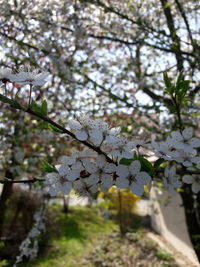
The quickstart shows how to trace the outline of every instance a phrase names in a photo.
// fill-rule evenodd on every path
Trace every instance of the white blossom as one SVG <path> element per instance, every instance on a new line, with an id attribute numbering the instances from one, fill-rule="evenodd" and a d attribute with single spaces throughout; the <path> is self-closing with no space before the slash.
<path id="1" fill-rule="evenodd" d="M 200 175 L 193 174 L 191 175 L 184 175 L 182 179 L 183 181 L 184 182 L 188 184 L 192 184 L 192 191 L 197 194 L 200 190 Z"/>
<path id="2" fill-rule="evenodd" d="M 10 75 L 10 80 L 19 84 L 25 85 L 29 84 L 30 85 L 39 86 L 43 86 L 46 82 L 46 80 L 49 75 L 49 73 L 47 72 L 41 72 L 40 74 L 38 69 L 33 70 L 35 71 L 22 71 L 17 74 L 14 74 Z"/>
<path id="3" fill-rule="evenodd" d="M 96 163 L 94 163 L 88 160 L 84 160 L 83 163 L 85 168 L 88 173 L 90 173 L 89 177 L 85 179 L 85 182 L 89 185 L 94 185 L 100 183 L 106 188 L 110 188 L 113 184 L 112 177 L 112 175 L 115 171 L 116 166 L 115 165 L 111 163 L 107 163 L 106 159 L 104 155 L 98 155 L 96 159 Z"/>
<path id="4" fill-rule="evenodd" d="M 134 160 L 129 166 L 121 165 L 121 164 L 116 167 L 116 173 L 118 176 L 118 178 L 116 180 L 116 186 L 123 188 L 129 187 L 132 192 L 137 195 L 140 196 L 143 194 L 144 190 L 144 185 L 148 184 L 151 182 L 151 178 L 148 173 L 144 172 L 145 171 L 140 171 L 141 167 L 141 165 L 139 161 L 138 160 Z"/>
<path id="5" fill-rule="evenodd" d="M 188 128 L 184 129 L 182 133 L 181 133 L 177 131 L 172 132 L 170 137 L 169 138 L 173 143 L 174 141 L 174 146 L 178 149 L 182 150 L 186 152 L 193 152 L 193 148 L 195 148 L 200 147 L 200 139 L 195 137 L 191 137 L 193 136 L 193 129 L 191 128 Z"/>
<path id="6" fill-rule="evenodd" d="M 175 166 L 172 166 L 171 168 L 167 166 L 165 169 L 164 173 L 163 182 L 164 185 L 167 190 L 173 195 L 175 195 L 176 191 L 175 189 L 180 188 L 182 184 L 178 178 L 176 174 L 176 170 Z"/>
<path id="7" fill-rule="evenodd" d="M 8 82 L 9 81 L 10 83 L 11 78 L 12 70 L 8 68 L 1 68 L 0 71 L 0 81 L 3 82 Z"/>

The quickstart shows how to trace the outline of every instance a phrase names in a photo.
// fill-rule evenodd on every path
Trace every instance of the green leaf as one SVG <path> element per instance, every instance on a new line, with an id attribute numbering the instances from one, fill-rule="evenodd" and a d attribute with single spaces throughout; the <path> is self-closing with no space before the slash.
<path id="1" fill-rule="evenodd" d="M 49 173 L 53 172 L 57 172 L 56 168 L 52 165 L 45 161 L 42 161 L 42 170 Z"/>
<path id="2" fill-rule="evenodd" d="M 45 100 L 42 101 L 42 106 L 41 107 L 43 111 L 43 112 L 45 115 L 46 117 L 48 112 L 47 105 L 47 101 Z"/>
<path id="3" fill-rule="evenodd" d="M 157 169 L 164 161 L 164 159 L 162 158 L 157 159 L 154 163 L 154 169 Z"/>
<path id="4" fill-rule="evenodd" d="M 167 73 L 165 72 L 163 73 L 163 77 L 165 84 L 165 85 L 167 89 L 173 86 L 173 85 L 170 78 L 169 78 Z"/>
<path id="5" fill-rule="evenodd" d="M 59 133 L 62 133 L 62 131 L 56 127 L 50 124 L 48 124 L 48 129 Z"/>
<path id="6" fill-rule="evenodd" d="M 122 158 L 119 163 L 123 165 L 129 166 L 132 162 L 134 159 L 130 159 Z"/>
<path id="7" fill-rule="evenodd" d="M 12 107 L 16 109 L 22 109 L 22 106 L 17 102 L 4 96 L 1 94 L 0 95 L 0 101 L 1 101 L 8 104 Z"/>
<path id="8" fill-rule="evenodd" d="M 40 107 L 40 105 L 39 105 L 34 101 L 31 102 L 31 106 L 32 110 L 44 116 L 47 116 L 47 101 L 45 100 L 44 99 Z"/>

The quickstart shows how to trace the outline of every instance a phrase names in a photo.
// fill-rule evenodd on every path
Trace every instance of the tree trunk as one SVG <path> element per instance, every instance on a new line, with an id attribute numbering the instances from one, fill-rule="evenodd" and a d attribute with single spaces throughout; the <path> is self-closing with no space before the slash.
<path id="1" fill-rule="evenodd" d="M 7 183 L 9 184 L 4 184 L 3 187 L 2 192 L 0 198 L 0 237 L 2 237 L 3 232 L 3 228 L 5 217 L 6 212 L 8 205 L 8 200 L 9 200 L 12 193 L 12 183 Z M 13 178 L 12 172 L 6 171 L 5 177 L 11 179 Z"/>

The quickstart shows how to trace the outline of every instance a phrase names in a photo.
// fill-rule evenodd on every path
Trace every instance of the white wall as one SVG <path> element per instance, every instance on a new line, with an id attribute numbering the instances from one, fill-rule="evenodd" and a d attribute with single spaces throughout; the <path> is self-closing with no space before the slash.
<path id="1" fill-rule="evenodd" d="M 200 266 L 198 260 L 191 243 L 187 228 L 185 214 L 184 209 L 182 206 L 182 201 L 180 195 L 176 193 L 176 196 L 171 197 L 168 192 L 160 192 L 156 188 L 152 188 L 151 193 L 151 202 L 152 206 L 151 213 L 151 225 L 154 230 L 161 235 L 173 246 L 181 253 L 183 254 L 183 257 L 187 257 L 195 266 Z"/>

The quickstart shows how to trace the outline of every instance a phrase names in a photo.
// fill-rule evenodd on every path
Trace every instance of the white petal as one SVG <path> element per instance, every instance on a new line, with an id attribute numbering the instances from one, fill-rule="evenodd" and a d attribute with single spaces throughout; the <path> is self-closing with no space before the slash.
<path id="1" fill-rule="evenodd" d="M 68 176 L 66 176 L 69 181 L 73 181 L 80 177 L 80 170 L 78 169 L 72 169 L 74 170 L 70 170 L 67 175 Z"/>
<path id="2" fill-rule="evenodd" d="M 70 120 L 68 123 L 71 130 L 79 130 L 83 127 L 82 126 L 78 121 L 74 120 Z"/>
<path id="3" fill-rule="evenodd" d="M 54 182 L 61 176 L 57 173 L 55 172 L 54 172 L 52 173 L 48 173 L 46 176 L 47 179 L 51 182 L 55 181 Z"/>
<path id="4" fill-rule="evenodd" d="M 193 138 L 190 140 L 189 139 L 189 143 L 192 147 L 196 148 L 200 147 L 200 139 L 195 137 Z"/>
<path id="5" fill-rule="evenodd" d="M 107 161 L 106 162 L 106 157 L 103 155 L 98 155 L 97 160 L 97 164 L 99 168 L 103 169 L 106 165 Z"/>
<path id="6" fill-rule="evenodd" d="M 91 174 L 88 178 L 84 179 L 86 183 L 86 184 L 90 185 L 94 185 L 98 183 L 99 181 L 99 175 L 95 173 L 93 174 Z"/>
<path id="7" fill-rule="evenodd" d="M 143 172 L 141 172 L 136 175 L 136 179 L 139 184 L 144 185 L 148 184 L 151 180 L 151 178 L 148 173 L 141 171 Z"/>
<path id="8" fill-rule="evenodd" d="M 192 138 L 193 134 L 193 130 L 190 126 L 190 128 L 187 128 L 183 130 L 182 134 L 185 140 L 186 138 L 187 140 Z"/>
<path id="9" fill-rule="evenodd" d="M 82 141 L 86 141 L 88 139 L 88 135 L 86 131 L 82 130 L 83 131 L 79 131 L 75 132 L 75 135 L 78 140 Z"/>
<path id="10" fill-rule="evenodd" d="M 132 183 L 130 187 L 130 189 L 132 192 L 134 194 L 138 196 L 140 196 L 144 193 L 144 189 L 142 185 L 138 185 L 137 183 Z"/>
<path id="11" fill-rule="evenodd" d="M 78 161 L 71 166 L 73 170 L 74 169 L 79 169 L 79 171 L 83 170 L 83 167 L 81 162 Z"/>
<path id="12" fill-rule="evenodd" d="M 191 145 L 187 144 L 184 144 L 184 148 L 183 146 L 184 151 L 189 152 L 190 153 L 194 151 Z"/>
<path id="13" fill-rule="evenodd" d="M 61 158 L 60 156 L 59 162 L 66 165 L 70 165 L 74 163 L 75 163 L 75 158 L 70 157 L 66 156 L 62 156 Z"/>
<path id="14" fill-rule="evenodd" d="M 109 144 L 111 144 L 119 142 L 119 138 L 114 136 L 107 136 L 106 138 L 106 142 Z"/>
<path id="15" fill-rule="evenodd" d="M 136 160 L 134 161 L 133 161 L 129 167 L 130 172 L 132 175 L 136 175 L 138 172 L 139 174 L 139 172 L 141 168 L 141 166 L 140 161 Z"/>
<path id="16" fill-rule="evenodd" d="M 164 171 L 164 175 L 165 177 L 169 177 L 170 170 L 171 169 L 167 166 Z"/>
<path id="17" fill-rule="evenodd" d="M 115 185 L 119 188 L 123 189 L 124 188 L 128 188 L 129 186 L 129 180 L 126 178 L 118 177 L 116 180 Z"/>
<path id="18" fill-rule="evenodd" d="M 61 165 L 58 169 L 58 171 L 61 176 L 65 176 L 68 172 L 69 170 L 68 166 L 64 165 Z"/>
<path id="19" fill-rule="evenodd" d="M 121 152 L 118 150 L 113 150 L 113 152 L 112 150 L 110 154 L 113 155 L 111 156 L 117 157 L 121 156 Z"/>
<path id="20" fill-rule="evenodd" d="M 86 159 L 84 161 L 83 159 L 83 164 L 87 172 L 91 174 L 94 173 L 96 173 L 98 169 L 97 165 L 94 163 Z"/>
<path id="21" fill-rule="evenodd" d="M 116 169 L 116 165 L 111 163 L 109 163 L 105 166 L 104 171 L 106 173 L 114 173 Z"/>
<path id="22" fill-rule="evenodd" d="M 51 195 L 49 196 L 56 196 L 58 192 L 56 188 L 54 187 L 50 187 L 49 191 L 47 192 Z"/>
<path id="23" fill-rule="evenodd" d="M 129 170 L 127 166 L 123 165 L 118 165 L 116 168 L 116 172 L 119 177 L 124 178 L 125 178 L 129 176 Z"/>
<path id="24" fill-rule="evenodd" d="M 109 135 L 111 135 L 115 136 L 120 133 L 121 129 L 120 127 L 113 127 L 115 128 L 111 128 L 108 132 Z"/>
<path id="25" fill-rule="evenodd" d="M 188 167 L 192 166 L 192 163 L 189 161 L 184 161 L 183 164 L 184 166 Z"/>
<path id="26" fill-rule="evenodd" d="M 200 184 L 196 182 L 195 181 L 192 185 L 192 191 L 197 194 L 200 190 Z"/>
<path id="27" fill-rule="evenodd" d="M 72 184 L 68 182 L 64 182 L 63 184 L 62 191 L 64 194 L 69 194 L 70 190 L 71 192 Z"/>
<path id="28" fill-rule="evenodd" d="M 103 140 L 103 135 L 101 131 L 94 129 L 89 131 L 90 138 L 92 142 L 95 141 L 93 142 L 97 144 L 101 144 L 101 143 Z"/>
<path id="29" fill-rule="evenodd" d="M 177 142 L 179 142 L 183 141 L 183 139 L 182 135 L 178 132 L 175 132 L 175 131 L 171 133 L 172 139 Z"/>
<path id="30" fill-rule="evenodd" d="M 107 174 L 102 174 L 101 181 L 102 182 L 104 186 L 109 188 L 113 186 L 113 182 L 111 176 Z"/>
<path id="31" fill-rule="evenodd" d="M 125 151 L 122 153 L 122 157 L 127 158 L 125 159 L 129 159 L 133 158 L 133 154 L 131 152 Z"/>
<path id="32" fill-rule="evenodd" d="M 172 166 L 169 171 L 169 177 L 173 178 L 176 174 L 176 167 L 174 166 Z"/>
<path id="33" fill-rule="evenodd" d="M 184 182 L 188 184 L 189 184 L 193 183 L 194 179 L 191 175 L 184 175 L 182 179 L 183 181 Z"/>

